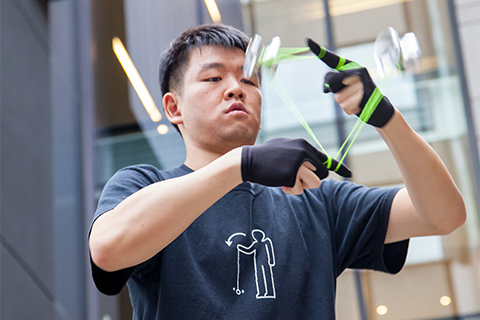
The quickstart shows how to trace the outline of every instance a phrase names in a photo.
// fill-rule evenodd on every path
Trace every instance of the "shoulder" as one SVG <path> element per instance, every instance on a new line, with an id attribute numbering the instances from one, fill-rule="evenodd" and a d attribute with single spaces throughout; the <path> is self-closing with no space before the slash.
<path id="1" fill-rule="evenodd" d="M 163 180 L 162 175 L 160 170 L 153 166 L 149 165 L 133 165 L 121 169 L 116 172 L 107 182 L 103 189 L 103 193 L 114 190 L 117 191 L 128 189 L 137 190 L 154 183 Z"/>
<path id="2" fill-rule="evenodd" d="M 134 165 L 125 167 L 117 171 L 112 178 L 120 176 L 125 177 L 129 177 L 142 176 L 153 181 L 158 180 L 161 175 L 161 170 L 152 165 L 144 164 L 140 164 L 138 165 Z"/>
<path id="3" fill-rule="evenodd" d="M 133 183 L 150 184 L 164 180 L 170 179 L 176 177 L 189 173 L 191 170 L 183 165 L 179 167 L 173 169 L 165 170 L 161 170 L 156 167 L 152 165 L 144 164 L 140 164 L 138 165 L 134 165 L 123 168 L 117 171 L 112 177 L 109 182 L 124 181 L 129 181 Z"/>
<path id="4" fill-rule="evenodd" d="M 103 188 L 98 204 L 95 216 L 112 209 L 122 201 L 129 196 L 143 188 L 155 183 L 183 175 L 189 173 L 189 169 L 183 165 L 177 168 L 168 170 L 161 170 L 152 165 L 140 164 L 126 167 L 117 171 L 109 180 Z"/>
<path id="5" fill-rule="evenodd" d="M 165 170 L 161 170 L 154 166 L 145 164 L 139 164 L 126 167 L 119 170 L 112 176 L 106 184 L 103 190 L 102 195 L 109 193 L 125 194 L 128 195 L 133 193 L 149 185 L 165 180 L 188 174 L 192 171 L 184 165 L 173 169 Z"/>

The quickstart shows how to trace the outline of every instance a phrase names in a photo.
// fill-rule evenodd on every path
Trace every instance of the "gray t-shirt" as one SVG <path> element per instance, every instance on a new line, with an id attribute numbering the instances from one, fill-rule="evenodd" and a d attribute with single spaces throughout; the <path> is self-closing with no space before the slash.
<path id="1" fill-rule="evenodd" d="M 127 282 L 136 319 L 335 319 L 336 278 L 347 268 L 373 269 L 391 273 L 398 273 L 403 266 L 408 248 L 408 240 L 389 245 L 384 244 L 391 204 L 398 189 L 369 188 L 348 182 L 342 182 L 330 179 L 322 181 L 320 188 L 308 190 L 298 196 L 285 194 L 281 189 L 246 182 L 239 185 L 214 204 L 198 218 L 174 241 L 152 258 L 136 266 L 115 272 L 105 272 L 92 264 L 93 277 L 98 289 L 105 294 L 117 294 Z M 131 194 L 153 183 L 191 173 L 191 169 L 183 165 L 175 169 L 163 171 L 147 164 L 121 169 L 109 180 L 102 193 L 94 219 L 113 208 Z"/>

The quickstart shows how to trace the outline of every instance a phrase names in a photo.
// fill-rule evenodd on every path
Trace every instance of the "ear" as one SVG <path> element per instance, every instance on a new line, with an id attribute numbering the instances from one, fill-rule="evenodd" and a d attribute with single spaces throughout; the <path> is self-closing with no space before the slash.
<path id="1" fill-rule="evenodd" d="M 183 123 L 183 120 L 181 111 L 179 106 L 180 98 L 178 94 L 171 92 L 167 92 L 163 97 L 163 103 L 164 109 L 166 116 L 170 122 L 177 125 Z"/>

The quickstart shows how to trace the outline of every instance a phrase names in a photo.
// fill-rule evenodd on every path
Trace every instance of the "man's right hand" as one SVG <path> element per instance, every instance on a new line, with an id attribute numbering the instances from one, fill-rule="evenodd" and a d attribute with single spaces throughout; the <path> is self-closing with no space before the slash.
<path id="1" fill-rule="evenodd" d="M 326 178 L 329 170 L 335 171 L 340 175 L 344 177 L 351 177 L 351 171 L 342 163 L 339 167 L 337 161 L 332 159 L 331 165 L 327 169 L 328 157 L 326 155 L 315 148 L 305 140 L 301 139 L 297 139 L 277 138 L 256 146 L 243 146 L 242 151 L 241 171 L 243 181 L 247 181 L 257 183 L 268 186 L 276 186 L 292 188 L 298 183 L 299 174 L 308 169 L 316 175 L 320 180 Z"/>

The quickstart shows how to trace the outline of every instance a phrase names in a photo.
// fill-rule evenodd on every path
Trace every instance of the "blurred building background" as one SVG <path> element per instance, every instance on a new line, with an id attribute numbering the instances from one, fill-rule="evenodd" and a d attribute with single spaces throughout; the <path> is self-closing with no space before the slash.
<path id="1" fill-rule="evenodd" d="M 220 17 L 212 16 L 203 0 L 56 0 L 0 0 L 0 222 L 1 231 L 0 280 L 0 319 L 117 320 L 132 319 L 127 290 L 110 298 L 98 293 L 91 280 L 86 240 L 97 199 L 106 181 L 116 170 L 129 164 L 149 163 L 165 169 L 177 166 L 184 160 L 183 141 L 164 117 L 155 118 L 147 112 L 124 72 L 112 49 L 112 39 L 117 36 L 125 45 L 158 109 L 162 109 L 157 77 L 157 66 L 160 53 L 183 29 L 217 19 L 246 31 L 249 35 L 260 34 L 266 44 L 275 36 L 280 36 L 283 47 L 305 47 L 305 37 L 309 37 L 366 66 L 384 93 L 402 112 L 412 126 L 435 148 L 447 165 L 463 195 L 468 208 L 468 219 L 464 226 L 448 236 L 412 239 L 406 267 L 398 276 L 348 270 L 338 278 L 337 316 L 339 320 L 396 319 L 480 319 L 480 277 L 479 220 L 480 178 L 478 144 L 480 127 L 480 0 L 216 0 Z M 277 76 L 325 148 L 333 155 L 357 120 L 337 113 L 331 97 L 320 92 L 325 68 L 316 58 L 280 64 Z M 348 162 L 354 173 L 353 181 L 370 186 L 401 185 L 400 175 L 385 145 L 373 129 L 365 126 L 349 153 Z M 380 78 L 373 59 L 373 44 L 378 33 L 387 26 L 393 26 L 400 35 L 415 31 L 423 53 L 419 73 L 409 73 L 387 80 Z M 302 137 L 314 142 L 278 96 L 267 79 L 264 84 L 264 117 L 259 143 L 277 136 Z"/>

